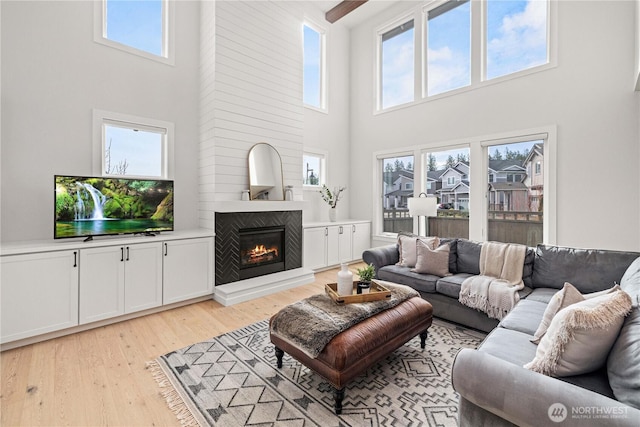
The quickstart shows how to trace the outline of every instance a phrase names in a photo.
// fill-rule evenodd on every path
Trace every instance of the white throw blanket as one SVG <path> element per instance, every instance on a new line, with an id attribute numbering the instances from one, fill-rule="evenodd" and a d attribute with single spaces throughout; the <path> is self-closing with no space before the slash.
<path id="1" fill-rule="evenodd" d="M 480 275 L 467 278 L 462 284 L 458 302 L 484 312 L 491 318 L 501 319 L 512 309 L 519 300 L 518 292 L 524 288 L 522 277 L 526 246 L 517 244 L 494 242 L 484 242 L 481 248 L 480 261 Z"/>

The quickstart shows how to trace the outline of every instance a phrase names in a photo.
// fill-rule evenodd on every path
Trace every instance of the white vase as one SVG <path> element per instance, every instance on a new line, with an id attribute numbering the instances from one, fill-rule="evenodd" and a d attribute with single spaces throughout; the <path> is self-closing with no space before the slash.
<path id="1" fill-rule="evenodd" d="M 335 207 L 331 207 L 329 210 L 329 218 L 330 222 L 336 222 L 337 212 L 337 208 Z"/>
<path id="2" fill-rule="evenodd" d="M 338 273 L 337 282 L 337 293 L 342 296 L 349 295 L 353 295 L 353 276 L 352 272 L 348 270 L 347 264 L 341 264 L 341 269 Z"/>

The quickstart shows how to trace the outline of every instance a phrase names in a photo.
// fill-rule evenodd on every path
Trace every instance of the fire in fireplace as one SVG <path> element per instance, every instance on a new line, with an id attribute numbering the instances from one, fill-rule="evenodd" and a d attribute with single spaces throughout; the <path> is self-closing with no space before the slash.
<path id="1" fill-rule="evenodd" d="M 284 271 L 284 239 L 285 229 L 282 225 L 273 227 L 267 227 L 244 229 L 239 229 L 240 252 L 240 277 L 244 279 L 280 271 Z"/>

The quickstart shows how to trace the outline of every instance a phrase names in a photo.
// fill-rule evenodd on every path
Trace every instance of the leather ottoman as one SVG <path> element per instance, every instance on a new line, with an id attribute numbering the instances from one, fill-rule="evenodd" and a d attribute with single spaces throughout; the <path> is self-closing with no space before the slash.
<path id="1" fill-rule="evenodd" d="M 414 337 L 420 334 L 421 346 L 424 350 L 428 330 L 432 322 L 432 305 L 420 297 L 413 297 L 393 307 L 378 313 L 358 323 L 335 336 L 315 359 L 308 356 L 294 345 L 270 333 L 271 342 L 276 346 L 277 367 L 282 368 L 282 359 L 285 352 L 310 369 L 325 378 L 334 388 L 334 407 L 336 415 L 341 413 L 345 387 L 350 381 L 364 372 L 370 367 Z M 270 319 L 271 324 L 275 316 Z"/>

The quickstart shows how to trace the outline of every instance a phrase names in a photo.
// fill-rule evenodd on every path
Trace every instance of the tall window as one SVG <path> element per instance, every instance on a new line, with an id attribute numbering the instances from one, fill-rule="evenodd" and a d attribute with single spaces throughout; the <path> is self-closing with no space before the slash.
<path id="1" fill-rule="evenodd" d="M 173 39 L 170 35 L 169 22 L 170 11 L 173 7 L 172 2 L 165 0 L 128 1 L 124 0 L 104 0 L 96 3 L 95 24 L 95 32 L 94 41 L 142 56 L 168 63 L 173 64 L 173 54 L 170 47 Z"/>
<path id="2" fill-rule="evenodd" d="M 489 178 L 487 200 L 488 240 L 523 244 L 533 246 L 543 242 L 543 212 L 544 182 L 542 174 L 531 173 L 544 159 L 544 140 L 533 140 L 499 145 L 488 146 L 488 162 L 490 175 L 493 175 L 493 179 Z"/>
<path id="3" fill-rule="evenodd" d="M 304 48 L 303 49 L 303 100 L 306 105 L 321 109 L 325 109 L 325 95 L 324 73 L 325 50 L 324 46 L 325 42 L 325 35 L 323 30 L 306 22 L 303 27 Z"/>
<path id="4" fill-rule="evenodd" d="M 536 0 L 488 0 L 486 4 L 487 11 L 486 48 L 486 78 L 490 79 L 513 73 L 547 63 L 548 59 L 547 23 L 548 9 L 548 2 Z"/>
<path id="5" fill-rule="evenodd" d="M 105 176 L 127 176 L 157 178 L 170 178 L 170 166 L 172 162 L 172 154 L 173 124 L 154 120 L 95 110 L 94 115 L 94 125 L 96 134 L 94 144 L 95 155 L 100 157 L 96 161 L 95 173 Z"/>
<path id="6" fill-rule="evenodd" d="M 384 109 L 410 102 L 414 100 L 414 21 L 410 20 L 379 35 L 379 45 L 381 59 L 380 68 L 380 88 L 381 108 Z"/>
<path id="7" fill-rule="evenodd" d="M 471 85 L 471 9 L 469 0 L 451 1 L 427 12 L 427 94 L 430 96 L 466 86 Z"/>
<path id="8" fill-rule="evenodd" d="M 383 223 L 382 230 L 386 233 L 396 233 L 400 231 L 404 231 L 411 232 L 413 228 L 413 219 L 409 216 L 407 203 L 408 198 L 413 196 L 414 173 L 413 169 L 414 161 L 414 156 L 394 156 L 380 159 L 382 181 L 381 185 L 382 195 L 382 213 Z"/>

